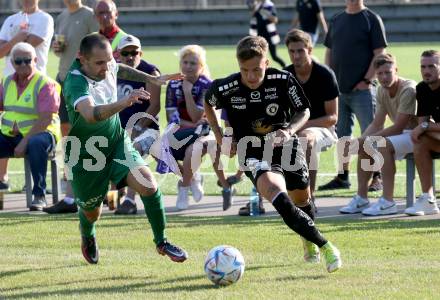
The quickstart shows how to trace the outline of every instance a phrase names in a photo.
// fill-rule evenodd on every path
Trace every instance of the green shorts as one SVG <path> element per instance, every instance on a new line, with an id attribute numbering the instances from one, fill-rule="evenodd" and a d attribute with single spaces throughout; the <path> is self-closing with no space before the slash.
<path id="1" fill-rule="evenodd" d="M 71 183 L 77 205 L 85 210 L 90 211 L 100 206 L 108 191 L 110 181 L 116 185 L 118 189 L 126 185 L 126 178 L 131 169 L 137 168 L 140 166 L 146 166 L 146 164 L 137 150 L 134 149 L 127 135 L 125 140 L 121 140 L 114 148 L 114 151 L 107 157 L 105 166 L 100 171 L 89 171 L 84 169 L 82 160 L 80 159 L 77 165 L 72 168 L 73 179 Z M 118 160 L 123 161 L 118 163 Z"/>

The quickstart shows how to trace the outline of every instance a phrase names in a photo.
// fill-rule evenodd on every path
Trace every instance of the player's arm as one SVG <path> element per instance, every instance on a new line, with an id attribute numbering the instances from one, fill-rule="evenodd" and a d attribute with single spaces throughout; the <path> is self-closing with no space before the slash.
<path id="1" fill-rule="evenodd" d="M 301 130 L 311 127 L 321 127 L 328 128 L 334 125 L 336 125 L 337 121 L 337 103 L 338 99 L 337 97 L 333 99 L 328 101 L 325 101 L 324 106 L 325 104 L 325 115 L 312 120 L 308 120 L 304 126 Z"/>
<path id="2" fill-rule="evenodd" d="M 119 63 L 118 66 L 118 70 L 117 77 L 120 79 L 133 81 L 137 82 L 141 82 L 150 83 L 156 85 L 161 85 L 165 84 L 169 80 L 177 80 L 182 79 L 185 77 L 179 73 L 162 75 L 158 76 L 153 76 L 143 72 L 135 69 L 127 65 Z"/>
<path id="3" fill-rule="evenodd" d="M 402 134 L 403 130 L 408 127 L 407 126 L 411 118 L 411 115 L 409 114 L 402 113 L 398 113 L 395 121 L 394 124 L 381 130 L 375 133 L 377 134 L 374 135 L 386 137 L 389 136 Z"/>
<path id="4" fill-rule="evenodd" d="M 146 84 L 146 89 L 148 93 L 149 91 L 150 97 L 150 104 L 147 110 L 146 109 L 146 113 L 154 117 L 158 115 L 160 110 L 160 101 L 161 87 L 156 85 L 148 84 Z M 147 127 L 151 125 L 153 121 L 149 118 L 143 118 L 138 121 L 138 125 L 139 125 L 144 128 Z M 153 76 L 160 76 L 160 74 L 157 70 L 152 73 Z"/>
<path id="5" fill-rule="evenodd" d="M 26 39 L 25 42 L 29 43 L 30 44 L 35 48 L 36 47 L 45 41 L 44 40 L 44 39 L 38 36 L 33 34 L 29 34 Z"/>
<path id="6" fill-rule="evenodd" d="M 317 17 L 320 23 L 323 30 L 324 36 L 326 35 L 328 31 L 328 28 L 322 9 L 319 13 L 318 11 Z"/>
<path id="7" fill-rule="evenodd" d="M 88 123 L 94 123 L 102 121 L 107 119 L 126 108 L 136 103 L 141 103 L 141 101 L 149 98 L 149 93 L 142 88 L 134 90 L 127 96 L 121 100 L 113 103 L 102 105 L 95 106 L 91 97 L 87 97 L 82 100 L 76 104 L 75 108 Z"/>
<path id="8" fill-rule="evenodd" d="M 327 47 L 326 46 L 325 57 L 325 64 L 329 67 L 331 68 L 331 49 Z"/>
<path id="9" fill-rule="evenodd" d="M 204 102 L 204 104 L 205 114 L 209 124 L 215 136 L 218 145 L 222 145 L 223 134 L 222 129 L 219 123 L 217 115 L 213 106 L 206 102 Z"/>
<path id="10" fill-rule="evenodd" d="M 25 31 L 21 31 L 16 35 L 9 41 L 4 40 L 0 40 L 0 58 L 7 56 L 15 44 L 19 43 L 20 42 L 24 42 L 26 39 L 28 35 L 29 34 Z"/>
<path id="11" fill-rule="evenodd" d="M 366 82 L 368 81 L 372 81 L 375 76 L 374 61 L 377 56 L 385 53 L 385 49 L 386 48 L 382 47 L 373 50 L 374 55 L 371 61 L 368 69 L 362 80 L 354 87 L 354 90 L 364 90 L 368 89 L 371 83 Z"/>

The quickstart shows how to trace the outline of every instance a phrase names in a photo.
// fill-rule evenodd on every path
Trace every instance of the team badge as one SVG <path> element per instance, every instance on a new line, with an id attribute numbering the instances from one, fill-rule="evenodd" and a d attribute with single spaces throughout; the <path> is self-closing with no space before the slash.
<path id="1" fill-rule="evenodd" d="M 279 105 L 276 103 L 272 103 L 270 104 L 266 107 L 266 111 L 267 115 L 271 116 L 275 116 L 279 108 Z"/>

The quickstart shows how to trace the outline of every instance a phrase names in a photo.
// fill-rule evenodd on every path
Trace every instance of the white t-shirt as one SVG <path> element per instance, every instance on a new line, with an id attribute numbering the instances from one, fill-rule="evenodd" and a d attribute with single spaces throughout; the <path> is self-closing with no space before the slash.
<path id="1" fill-rule="evenodd" d="M 0 40 L 9 41 L 20 31 L 20 25 L 25 24 L 27 18 L 28 30 L 30 34 L 37 36 L 45 40 L 35 48 L 37 57 L 37 69 L 44 74 L 46 73 L 46 68 L 51 40 L 54 32 L 54 22 L 52 17 L 44 11 L 39 10 L 32 14 L 24 14 L 22 11 L 8 17 L 3 24 L 0 31 Z M 5 59 L 5 68 L 3 72 L 4 76 L 7 76 L 15 72 L 10 60 L 10 54 Z"/>

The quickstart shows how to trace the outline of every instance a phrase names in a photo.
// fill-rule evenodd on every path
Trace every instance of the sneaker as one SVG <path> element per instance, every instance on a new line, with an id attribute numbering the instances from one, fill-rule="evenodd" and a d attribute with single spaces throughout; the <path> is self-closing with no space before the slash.
<path id="1" fill-rule="evenodd" d="M 67 203 L 63 200 L 62 200 L 50 207 L 44 207 L 42 210 L 47 213 L 50 214 L 55 214 L 72 213 L 76 213 L 78 210 L 78 208 L 76 204 L 75 203 L 69 204 Z"/>
<path id="2" fill-rule="evenodd" d="M 303 238 L 301 238 L 303 243 L 304 253 L 304 259 L 306 262 L 313 263 L 319 263 L 320 261 L 320 252 L 318 246 L 311 242 Z"/>
<path id="3" fill-rule="evenodd" d="M 10 190 L 10 187 L 8 182 L 6 181 L 0 181 L 0 191 L 2 192 L 6 192 Z"/>
<path id="4" fill-rule="evenodd" d="M 89 237 L 82 236 L 82 240 L 81 247 L 82 253 L 87 262 L 91 264 L 97 264 L 99 259 L 99 250 L 98 245 L 97 245 L 95 236 Z"/>
<path id="5" fill-rule="evenodd" d="M 45 198 L 45 196 L 34 196 L 34 198 L 30 207 L 30 211 L 42 211 L 44 207 L 48 206 L 47 205 L 47 202 Z"/>
<path id="6" fill-rule="evenodd" d="M 395 214 L 398 212 L 396 203 L 393 201 L 389 201 L 385 199 L 381 196 L 378 201 L 368 208 L 362 210 L 362 214 L 367 216 L 371 216 L 386 215 Z"/>
<path id="7" fill-rule="evenodd" d="M 229 209 L 232 205 L 233 201 L 233 197 L 232 196 L 234 193 L 234 188 L 231 188 L 230 186 L 230 188 L 222 190 L 223 206 L 223 211 L 225 211 Z"/>
<path id="8" fill-rule="evenodd" d="M 325 260 L 326 264 L 327 271 L 330 273 L 334 272 L 341 268 L 342 264 L 342 261 L 340 256 L 340 252 L 331 242 L 327 242 L 324 246 L 321 247 L 321 251 Z"/>
<path id="9" fill-rule="evenodd" d="M 192 195 L 195 202 L 200 202 L 203 197 L 204 193 L 203 186 L 203 176 L 199 173 L 198 172 L 193 175 L 193 179 L 191 181 L 190 190 L 191 188 Z"/>
<path id="10" fill-rule="evenodd" d="M 186 251 L 172 244 L 165 240 L 165 241 L 161 242 L 156 248 L 158 253 L 162 255 L 167 255 L 172 261 L 177 262 L 184 262 L 188 257 L 188 255 Z"/>
<path id="11" fill-rule="evenodd" d="M 126 200 L 114 211 L 115 215 L 133 215 L 137 214 L 137 208 L 136 204 L 131 202 L 130 200 Z"/>
<path id="12" fill-rule="evenodd" d="M 404 213 L 411 216 L 421 216 L 425 215 L 438 214 L 439 210 L 435 197 L 427 193 L 423 193 L 416 201 L 416 203 L 411 207 L 405 209 Z"/>
<path id="13" fill-rule="evenodd" d="M 249 201 L 246 205 L 246 206 L 240 208 L 239 211 L 239 215 L 242 216 L 250 216 L 250 206 Z M 260 197 L 259 206 L 259 210 L 260 214 L 265 214 L 265 208 L 264 208 L 262 199 Z"/>
<path id="14" fill-rule="evenodd" d="M 178 183 L 178 192 L 176 204 L 177 209 L 182 210 L 184 210 L 188 208 L 189 204 L 189 197 L 188 195 L 190 187 L 185 187 L 181 186 L 182 182 L 180 180 Z"/>
<path id="15" fill-rule="evenodd" d="M 369 200 L 363 198 L 358 195 L 355 195 L 352 199 L 347 206 L 343 207 L 339 210 L 340 213 L 347 214 L 351 214 L 360 213 L 365 209 L 367 208 L 369 204 Z"/>
<path id="16" fill-rule="evenodd" d="M 318 187 L 318 190 L 322 191 L 324 190 L 343 189 L 349 189 L 351 185 L 351 183 L 347 180 L 340 179 L 337 175 L 336 177 L 326 184 L 322 185 Z"/>
<path id="17" fill-rule="evenodd" d="M 231 175 L 233 176 L 228 176 L 226 180 L 230 186 L 231 186 L 238 183 L 242 181 L 242 177 L 240 177 L 240 178 L 235 175 Z M 218 179 L 217 184 L 220 187 L 222 187 L 222 186 L 219 180 Z"/>
<path id="18" fill-rule="evenodd" d="M 382 179 L 378 176 L 374 177 L 373 177 L 372 181 L 368 188 L 369 193 L 370 192 L 374 192 L 381 191 L 383 188 Z"/>

